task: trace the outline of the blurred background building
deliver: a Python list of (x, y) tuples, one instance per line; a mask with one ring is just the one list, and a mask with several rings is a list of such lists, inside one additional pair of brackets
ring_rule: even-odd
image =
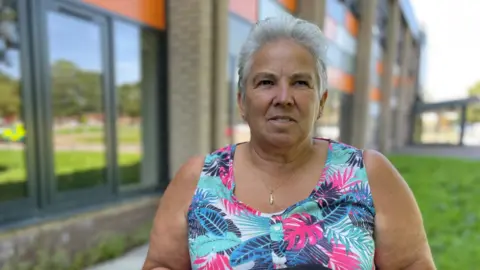
[(386, 152), (412, 143), (459, 143), (459, 136), (443, 140), (428, 138), (439, 134), (439, 121), (446, 126), (456, 120), (454, 134), (460, 134), (458, 114), (429, 120), (422, 113), (451, 105), (463, 111), (469, 100), (426, 107), (422, 103), (422, 75), (426, 36), (419, 25), (408, 0), (106, 0), (2, 0), (0, 5), (0, 224), (3, 233), (0, 237), (0, 264), (15, 255), (26, 256), (39, 245), (51, 248), (61, 246), (72, 252), (84, 249), (103, 231), (131, 232), (152, 219), (158, 198), (179, 166), (192, 155), (205, 154), (226, 144), (248, 140), (249, 130), (239, 116), (236, 104), (237, 58), (241, 46), (255, 21), (269, 17), (290, 14), (312, 21), (322, 28), (329, 42), (328, 60), (329, 99), (316, 131), (317, 135), (343, 141), (359, 147), (376, 148)]

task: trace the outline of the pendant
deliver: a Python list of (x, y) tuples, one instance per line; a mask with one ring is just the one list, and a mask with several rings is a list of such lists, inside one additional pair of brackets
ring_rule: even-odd
[(270, 192), (270, 196), (269, 201), (270, 205), (273, 205), (274, 201), (274, 199), (273, 192)]

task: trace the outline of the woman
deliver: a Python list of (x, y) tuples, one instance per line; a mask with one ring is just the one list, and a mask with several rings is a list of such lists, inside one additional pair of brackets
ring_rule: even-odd
[(165, 192), (154, 221), (148, 255), (143, 269), (274, 269), (316, 265), (318, 269), (371, 269), (375, 267), (382, 269), (435, 269), (424, 230), (421, 215), (412, 194), (404, 180), (384, 156), (372, 150), (363, 151), (335, 141), (312, 138), (314, 124), (321, 116), (328, 95), (326, 69), (324, 62), (325, 42), (320, 29), (311, 23), (291, 17), (266, 19), (255, 25), (241, 51), (239, 61), (238, 103), (243, 117), (250, 127), (252, 137), (249, 142), (226, 147), (204, 157), (194, 157), (180, 169)]

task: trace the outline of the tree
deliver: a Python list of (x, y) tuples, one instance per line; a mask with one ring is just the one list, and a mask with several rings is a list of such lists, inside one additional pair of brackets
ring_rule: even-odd
[(133, 118), (139, 117), (141, 113), (140, 111), (141, 101), (141, 92), (139, 83), (132, 84), (123, 84), (118, 87), (119, 103), (119, 112), (121, 116), (127, 116)]
[[(468, 106), (467, 111), (467, 122), (472, 123), (476, 123), (480, 122), (480, 104), (476, 103), (478, 104), (472, 104)], [(480, 97), (480, 81), (479, 81), (471, 87), (468, 91), (468, 95), (471, 97), (477, 96)]]
[(20, 111), (20, 90), (18, 82), (4, 74), (0, 73), (0, 118), (18, 117)]

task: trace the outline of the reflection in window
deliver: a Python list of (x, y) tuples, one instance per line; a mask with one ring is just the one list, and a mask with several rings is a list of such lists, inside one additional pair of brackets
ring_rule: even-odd
[(366, 144), (368, 148), (377, 148), (378, 146), (379, 140), (378, 142), (379, 136), (379, 128), (380, 104), (377, 102), (370, 102), (369, 105), (369, 115), (368, 121), (366, 127), (367, 134), (366, 135), (366, 140), (367, 140)]
[[(142, 30), (137, 26), (121, 22), (115, 22), (115, 56), (117, 107), (117, 139), (118, 163), (120, 170), (120, 182), (124, 184), (140, 183), (141, 176), (142, 136), (141, 100), (142, 92), (142, 61)], [(152, 83), (143, 81), (143, 83)]]
[(57, 183), (57, 189), (61, 191), (90, 187), (102, 184), (105, 180), (105, 170), (106, 164), (103, 101), (103, 94), (101, 38), (100, 26), (93, 23), (52, 11), (48, 16), (48, 37), (51, 72), (51, 84), (53, 139), (55, 154), (55, 172)]
[(327, 138), (335, 140), (339, 140), (340, 132), (340, 127), (341, 105), (341, 97), (342, 93), (337, 90), (329, 90), (328, 94), (328, 98), (323, 111), (322, 117), (318, 121), (317, 135), (320, 137)]
[(418, 115), (415, 122), (414, 141), (421, 144), (457, 144), (460, 142), (461, 114), (459, 108), (454, 110), (450, 110), (426, 112)]
[(24, 145), (26, 132), (24, 128), (21, 87), (20, 47), (18, 17), (16, 1), (2, 1), (0, 4), (0, 201), (11, 200), (26, 197), (27, 195), (26, 182), (25, 149)]
[(274, 0), (260, 0), (259, 3), (259, 20), (262, 20), (270, 17), (274, 17), (283, 16), (289, 14), (284, 8), (281, 4)]

